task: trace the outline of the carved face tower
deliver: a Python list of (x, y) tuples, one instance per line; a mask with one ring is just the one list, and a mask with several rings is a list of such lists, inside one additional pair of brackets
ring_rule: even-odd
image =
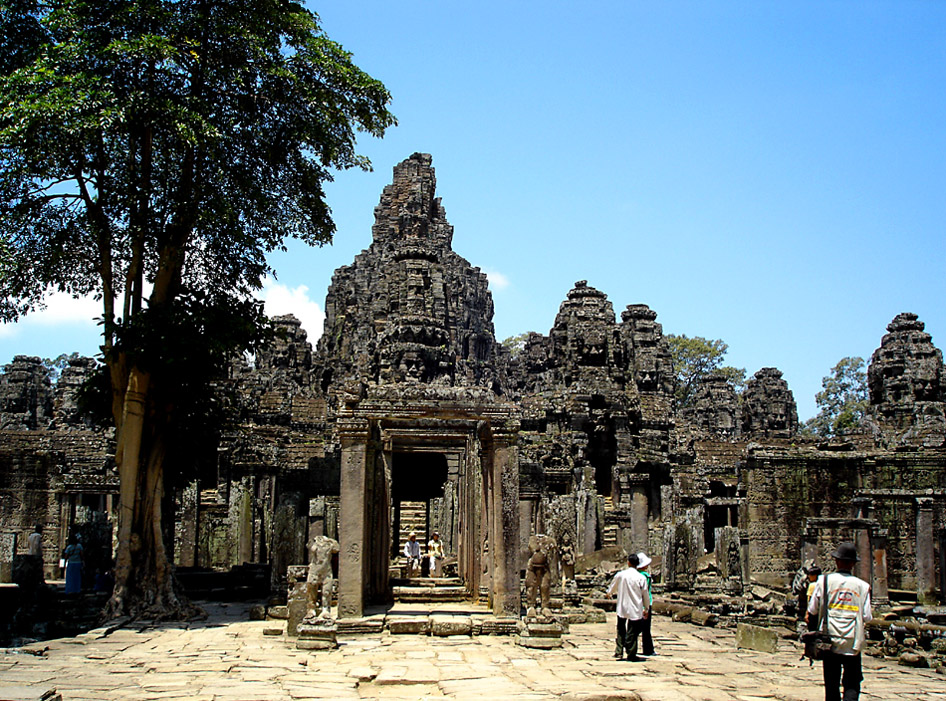
[(329, 390), (345, 381), (358, 380), (373, 384), (493, 385), (495, 377), (495, 341), (492, 324), (493, 305), (485, 274), (452, 251), (453, 227), (448, 223), (439, 198), (435, 197), (436, 181), (430, 155), (417, 153), (394, 167), (394, 182), (385, 188), (375, 212), (373, 243), (348, 266), (337, 269), (327, 296), (325, 329), (318, 348), (324, 389)]

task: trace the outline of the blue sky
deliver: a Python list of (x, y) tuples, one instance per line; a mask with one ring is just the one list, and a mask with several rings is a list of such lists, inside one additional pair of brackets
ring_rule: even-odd
[[(326, 190), (338, 228), (334, 245), (314, 250), (295, 245), (273, 259), (279, 278), (264, 291), (274, 314), (295, 310), (314, 339), (331, 273), (369, 245), (373, 211), (395, 164), (416, 151), (431, 152), (447, 217), (455, 227), (454, 250), (491, 275), (498, 338), (528, 331), (548, 332), (562, 300), (575, 281), (583, 279), (607, 294), (618, 314), (630, 303), (646, 303), (654, 309), (666, 332), (724, 339), (729, 345), (728, 362), (752, 373), (765, 366), (780, 367), (795, 395), (802, 420), (816, 413), (814, 398), (824, 375), (844, 355), (870, 356), (896, 313), (915, 311), (940, 347), (946, 342), (943, 267), (946, 241), (946, 3), (930, 1), (864, 2), (631, 2), (374, 2), (333, 0), (309, 5), (320, 14), (326, 32), (354, 54), (356, 63), (390, 88), (399, 125), (382, 141), (364, 138), (360, 150), (374, 161), (374, 173), (342, 172)], [(0, 364), (20, 353), (50, 357), (72, 349), (91, 355), (96, 349), (95, 307), (70, 308), (55, 300), (48, 312), (0, 329)]]

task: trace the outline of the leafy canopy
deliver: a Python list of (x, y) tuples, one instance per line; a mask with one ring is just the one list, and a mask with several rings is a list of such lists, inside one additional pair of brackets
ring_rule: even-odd
[[(0, 322), (13, 320), (37, 305), (48, 289), (103, 296), (107, 344), (112, 321), (139, 312), (149, 284), (165, 273), (172, 282), (159, 296), (174, 297), (180, 289), (219, 291), (245, 298), (270, 270), (264, 257), (290, 236), (314, 245), (329, 242), (334, 230), (322, 187), (334, 168), (371, 167), (355, 150), (357, 130), (379, 136), (396, 121), (387, 110), (388, 90), (352, 63), (351, 56), (322, 32), (317, 16), (295, 2), (264, 0), (250, 3), (227, 0), (51, 0), (41, 5), (29, 0), (0, 0), (0, 251)], [(124, 294), (124, 304), (112, 310), (111, 299)]]
[(822, 379), (822, 391), (816, 394), (815, 401), (820, 410), (818, 414), (807, 421), (802, 432), (819, 437), (832, 437), (857, 428), (866, 414), (869, 402), (865, 362), (861, 357), (844, 357), (832, 369), (830, 374)]
[(700, 381), (711, 373), (722, 374), (735, 386), (737, 392), (744, 390), (746, 370), (722, 364), (729, 346), (722, 340), (712, 340), (697, 336), (691, 338), (685, 335), (667, 334), (666, 338), (669, 346), (675, 374), (675, 397), (678, 409), (692, 406)]

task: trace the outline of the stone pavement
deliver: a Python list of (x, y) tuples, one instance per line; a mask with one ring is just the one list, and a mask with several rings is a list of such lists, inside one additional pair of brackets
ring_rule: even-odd
[[(95, 630), (76, 638), (50, 640), (18, 650), (0, 651), (0, 699), (18, 698), (41, 699), (43, 693), (55, 687), (64, 701), (86, 701), (187, 699), (197, 701), (259, 701), (305, 699), (555, 699), (674, 701), (761, 701), (821, 701), (820, 666), (800, 661), (796, 644), (781, 640), (777, 654), (735, 650), (733, 630), (702, 628), (660, 617), (653, 622), (659, 656), (637, 663), (613, 660), (614, 616), (610, 614), (607, 623), (573, 625), (563, 647), (549, 652), (518, 647), (510, 637), (489, 636), (436, 638), (385, 633), (369, 637), (340, 639), (340, 649), (310, 653), (296, 650), (291, 640), (262, 634), (273, 622), (249, 621), (247, 604), (203, 604), (210, 615), (207, 621)], [(901, 668), (894, 663), (865, 657), (865, 681), (861, 698), (867, 701), (946, 700), (946, 678), (930, 671)], [(29, 654), (47, 648), (45, 655)]]

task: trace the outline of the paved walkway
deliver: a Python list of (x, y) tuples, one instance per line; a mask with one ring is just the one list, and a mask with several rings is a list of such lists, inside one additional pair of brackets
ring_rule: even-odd
[[(606, 624), (573, 625), (563, 648), (545, 652), (516, 646), (511, 638), (492, 636), (445, 638), (390, 634), (342, 640), (339, 650), (309, 653), (298, 651), (286, 638), (263, 635), (274, 623), (249, 621), (245, 605), (208, 604), (209, 620), (197, 623), (93, 631), (76, 638), (49, 641), (31, 646), (35, 650), (49, 649), (42, 657), (21, 651), (0, 651), (0, 699), (11, 698), (15, 687), (24, 687), (37, 700), (46, 689), (56, 688), (64, 701), (85, 701), (189, 699), (195, 701), (285, 701), (293, 699), (525, 699), (641, 699), (645, 701), (762, 701), (821, 701), (820, 666), (808, 667), (793, 644), (783, 641), (777, 655), (735, 649), (733, 630), (701, 628), (659, 617), (653, 622), (659, 655), (637, 664), (612, 659), (614, 626), (613, 613)], [(865, 656), (865, 681), (861, 698), (866, 701), (946, 701), (946, 677), (927, 670), (912, 670)]]

